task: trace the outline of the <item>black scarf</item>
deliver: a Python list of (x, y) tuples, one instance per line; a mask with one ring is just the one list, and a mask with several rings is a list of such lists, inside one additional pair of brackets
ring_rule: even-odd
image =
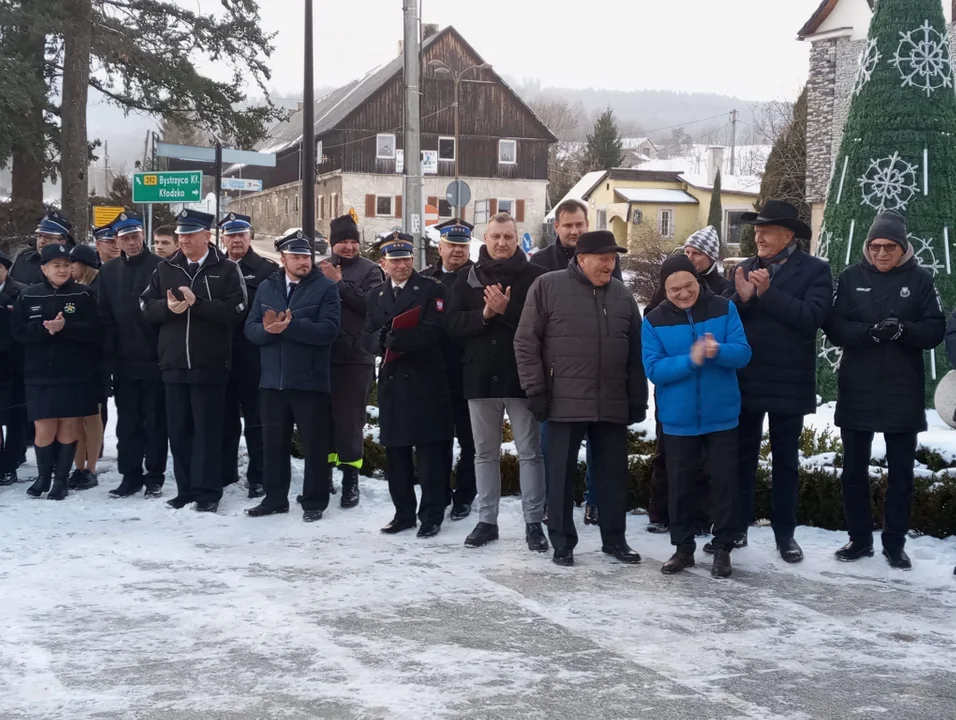
[(769, 268), (771, 279), (776, 272), (790, 257), (798, 248), (798, 243), (794, 241), (777, 254), (770, 258), (758, 258), (757, 265), (759, 269)]
[(511, 257), (505, 260), (497, 260), (490, 257), (486, 247), (481, 246), (478, 261), (474, 266), (477, 277), (483, 286), (487, 286), (499, 283), (505, 288), (513, 284), (516, 277), (523, 272), (528, 262), (526, 255), (519, 247)]

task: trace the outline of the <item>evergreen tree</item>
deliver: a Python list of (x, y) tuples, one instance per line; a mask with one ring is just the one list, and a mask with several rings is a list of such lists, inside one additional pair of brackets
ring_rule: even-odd
[[(209, 15), (171, 0), (96, 0), (8, 0), (0, 5), (0, 68), (14, 92), (0, 100), (0, 158), (13, 157), (14, 188), (25, 187), (22, 197), (38, 206), (42, 201), (42, 177), (56, 169), (50, 162), (59, 151), (64, 135), (77, 136), (61, 159), (61, 173), (86, 174), (85, 163), (77, 149), (87, 138), (78, 113), (68, 113), (59, 127), (52, 119), (65, 113), (58, 103), (70, 86), (76, 98), (81, 68), (97, 68), (87, 79), (88, 86), (125, 111), (148, 113), (163, 119), (186, 120), (232, 144), (248, 148), (261, 138), (268, 124), (280, 116), (274, 106), (242, 107), (247, 97), (242, 89), (251, 79), (268, 98), (266, 83), (272, 75), (265, 62), (272, 51), (272, 36), (263, 31), (257, 0), (221, 0), (221, 10)], [(232, 69), (232, 78), (218, 82), (201, 74), (194, 64), (198, 52)], [(78, 8), (89, 20), (76, 20)], [(28, 175), (37, 178), (28, 184), (20, 182)], [(85, 34), (89, 34), (89, 52), (85, 51)], [(76, 49), (67, 59), (65, 48)], [(86, 225), (78, 216), (76, 225)]]
[(755, 242), (755, 228), (751, 225), (744, 225), (741, 230), (739, 248), (739, 255), (742, 257), (752, 257), (757, 254), (757, 250)]
[(811, 209), (806, 200), (807, 145), (806, 136), (808, 105), (807, 90), (805, 86), (793, 107), (792, 117), (786, 127), (773, 144), (762, 179), (758, 202), (761, 208), (768, 199), (783, 200), (796, 206), (803, 221), (809, 224), (811, 220)]
[(708, 217), (708, 225), (712, 226), (717, 230), (718, 236), (721, 236), (721, 232), (723, 217), (721, 190), (721, 170), (718, 168), (714, 181), (710, 206)]
[(593, 132), (587, 135), (586, 151), (589, 171), (598, 170), (606, 170), (620, 166), (623, 158), (623, 144), (612, 110), (608, 107), (595, 121)]
[[(849, 264), (859, 261), (870, 224), (878, 213), (888, 208), (905, 214), (909, 238), (921, 266), (933, 274), (944, 308), (956, 307), (956, 281), (949, 242), (956, 234), (956, 99), (953, 66), (940, 0), (880, 0), (873, 16), (855, 84), (841, 146), (834, 165), (824, 222), (817, 245), (817, 255), (828, 258), (835, 276)], [(827, 399), (834, 399), (840, 351), (822, 340), (818, 373), (819, 392)], [(927, 369), (927, 403), (931, 403), (936, 383), (949, 370), (946, 354), (935, 349), (925, 353)]]

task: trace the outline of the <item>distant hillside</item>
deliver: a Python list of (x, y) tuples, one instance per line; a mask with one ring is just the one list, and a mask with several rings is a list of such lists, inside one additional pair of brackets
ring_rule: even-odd
[[(738, 119), (746, 123), (753, 123), (754, 113), (764, 110), (765, 103), (721, 95), (700, 93), (684, 93), (654, 90), (617, 91), (589, 88), (585, 89), (541, 87), (537, 82), (520, 83), (507, 78), (508, 83), (528, 102), (566, 101), (581, 117), (575, 136), (561, 139), (583, 140), (595, 116), (608, 107), (614, 110), (622, 134), (626, 136), (649, 136), (656, 141), (666, 140), (670, 135), (672, 126), (682, 126), (691, 138), (715, 131), (730, 122), (730, 112), (735, 109), (739, 111)], [(738, 132), (744, 134), (745, 126), (738, 126)]]

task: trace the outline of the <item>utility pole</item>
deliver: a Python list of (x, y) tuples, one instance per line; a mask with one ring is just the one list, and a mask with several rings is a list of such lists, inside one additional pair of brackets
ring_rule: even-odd
[(304, 75), (303, 109), (302, 162), (301, 200), (302, 214), (302, 232), (312, 241), (313, 257), (315, 253), (315, 181), (316, 165), (315, 161), (314, 92), (313, 65), (313, 0), (305, 0)]
[(418, 11), (418, 0), (404, 0), (404, 79), (405, 83), (404, 134), (404, 187), (403, 224), (405, 231), (413, 236), (415, 251), (414, 265), (419, 271), (426, 266), (426, 248), (422, 238), (423, 184), (421, 169), (420, 81), (421, 76), (420, 33)]
[(737, 122), (738, 112), (735, 108), (731, 113), (731, 123), (732, 127), (731, 144), (730, 171), (731, 176), (735, 175), (735, 165), (736, 143)]

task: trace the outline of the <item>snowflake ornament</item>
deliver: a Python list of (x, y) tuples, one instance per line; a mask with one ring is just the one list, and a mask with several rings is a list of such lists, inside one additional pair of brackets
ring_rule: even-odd
[(907, 238), (914, 250), (914, 253), (918, 261), (920, 266), (930, 271), (935, 277), (939, 271), (945, 268), (945, 265), (936, 258), (935, 251), (933, 247), (933, 238), (922, 239), (909, 232)]
[(875, 69), (882, 58), (882, 56), (877, 46), (877, 38), (871, 38), (859, 58), (859, 67), (854, 87), (852, 93), (855, 96), (859, 94), (862, 89), (870, 80)]
[(830, 366), (831, 370), (835, 373), (839, 370), (843, 356), (843, 349), (832, 344), (829, 339), (824, 336), (821, 340), (818, 358), (823, 360)]
[(894, 210), (905, 211), (909, 202), (918, 191), (917, 176), (918, 165), (908, 163), (900, 157), (898, 152), (891, 156), (877, 160), (871, 159), (869, 167), (858, 181), (862, 191), (862, 199), (861, 204), (868, 205), (878, 212), (885, 210)]
[(909, 32), (900, 32), (901, 41), (894, 57), (890, 60), (890, 64), (898, 69), (902, 78), (902, 87), (915, 87), (926, 93), (927, 97), (940, 88), (953, 88), (953, 68), (947, 37), (932, 27), (929, 21), (925, 20), (922, 26)]

